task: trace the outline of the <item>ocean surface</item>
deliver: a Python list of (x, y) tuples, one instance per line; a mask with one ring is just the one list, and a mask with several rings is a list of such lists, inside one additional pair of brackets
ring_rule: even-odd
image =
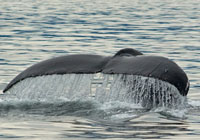
[[(47, 139), (67, 139), (71, 140), (106, 139), (112, 140), (135, 139), (180, 139), (184, 140), (200, 138), (200, 0), (102, 0), (0, 0), (0, 113), (0, 139), (38, 140)], [(73, 75), (64, 75), (49, 77), (29, 78), (13, 90), (16, 95), (8, 94), (2, 94), (3, 89), (14, 77), (28, 67), (36, 63), (46, 59), (70, 54), (94, 54), (110, 56), (115, 54), (119, 50), (125, 48), (132, 48), (140, 51), (146, 55), (164, 56), (174, 61), (187, 73), (190, 83), (190, 88), (187, 99), (179, 99), (183, 102), (178, 108), (158, 107), (150, 109), (145, 108), (126, 100), (120, 101), (113, 97), (117, 93), (122, 94), (118, 86), (112, 89), (112, 95), (109, 100), (105, 100), (104, 92), (99, 92), (98, 99), (90, 98), (85, 98), (90, 89), (86, 88), (91, 79), (86, 75), (79, 76)], [(70, 97), (63, 92), (63, 86), (72, 84), (69, 86), (70, 95), (75, 95)], [(40, 89), (46, 89), (44, 93), (40, 93)], [(73, 83), (65, 80), (72, 78)], [(23, 87), (25, 90), (20, 92)], [(29, 84), (29, 89), (26, 88)]]

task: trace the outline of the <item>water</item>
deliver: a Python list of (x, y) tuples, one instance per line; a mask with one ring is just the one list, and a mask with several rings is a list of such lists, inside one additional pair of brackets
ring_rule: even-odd
[(23, 101), (44, 101), (56, 103), (62, 101), (63, 99), (67, 101), (81, 101), (85, 100), (87, 101), (91, 100), (96, 101), (102, 104), (109, 102), (113, 102), (132, 103), (141, 105), (146, 108), (163, 107), (169, 107), (176, 108), (185, 107), (185, 103), (186, 97), (181, 96), (178, 90), (172, 85), (166, 82), (157, 79), (146, 77), (134, 75), (125, 75), (119, 74), (113, 75), (105, 74), (101, 74), (76, 74), (54, 75), (42, 76), (34, 78), (28, 78), (20, 82), (12, 87), (2, 98), (7, 101), (13, 98), (18, 101), (18, 100)]
[[(0, 0), (0, 93), (8, 82), (27, 67), (40, 61), (50, 58), (67, 54), (77, 54), (81, 53), (88, 54), (112, 55), (120, 49), (130, 47), (138, 50), (142, 52), (146, 55), (158, 55), (167, 57), (179, 64), (187, 74), (190, 80), (190, 90), (187, 97), (186, 106), (182, 108), (157, 107), (152, 109), (146, 109), (139, 105), (126, 101), (114, 101), (102, 102), (102, 100), (86, 99), (81, 98), (68, 100), (62, 96), (63, 92), (59, 92), (58, 98), (54, 98), (50, 95), (55, 95), (55, 92), (44, 92), (48, 95), (33, 98), (26, 92), (19, 97), (11, 95), (0, 95), (0, 139), (105, 139), (142, 139), (146, 138), (151, 139), (199, 139), (200, 132), (199, 128), (200, 120), (200, 98), (199, 93), (200, 85), (199, 64), (200, 48), (199, 44), (200, 40), (200, 0), (171, 0), (167, 1), (151, 0), (136, 0), (132, 1), (128, 0), (103, 0), (99, 1), (85, 0), (42, 0), (38, 1), (28, 0)], [(87, 82), (81, 82), (82, 86), (86, 86)], [(30, 90), (29, 93), (34, 92), (36, 90)], [(73, 92), (79, 95), (86, 92), (77, 93)], [(34, 95), (40, 95), (36, 93)]]

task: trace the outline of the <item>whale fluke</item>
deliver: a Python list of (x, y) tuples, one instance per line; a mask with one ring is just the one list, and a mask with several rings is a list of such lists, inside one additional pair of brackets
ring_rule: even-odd
[(36, 64), (28, 68), (15, 77), (6, 87), (3, 91), (4, 92), (8, 91), (12, 86), (25, 79), (30, 77), (34, 77), (47, 75), (62, 74), (90, 74), (94, 73), (115, 74), (119, 74), (136, 75), (155, 78), (169, 83), (175, 86), (179, 91), (181, 95), (186, 96), (188, 92), (189, 88), (189, 83), (188, 78), (186, 74), (176, 63), (172, 61), (167, 58), (159, 56), (147, 56), (136, 50), (129, 48), (124, 49), (120, 50), (113, 56), (105, 56), (84, 54), (76, 55), (68, 55), (54, 58), (43, 61)]

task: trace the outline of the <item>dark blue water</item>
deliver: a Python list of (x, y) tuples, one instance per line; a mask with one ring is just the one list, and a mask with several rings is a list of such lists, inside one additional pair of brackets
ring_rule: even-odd
[(200, 126), (200, 98), (199, 94), (200, 86), (200, 21), (200, 0), (171, 0), (167, 1), (153, 0), (100, 0), (40, 0), (36, 1), (32, 0), (0, 0), (0, 93), (9, 81), (26, 68), (31, 65), (46, 59), (67, 54), (78, 54), (82, 53), (87, 54), (113, 55), (120, 49), (129, 47), (140, 51), (147, 55), (157, 55), (167, 57), (181, 66), (188, 75), (190, 82), (190, 90), (188, 94), (188, 99), (189, 107), (179, 110), (174, 110), (159, 108), (152, 110), (146, 110), (138, 106), (131, 104), (111, 102), (102, 105), (93, 101), (70, 101), (63, 99), (58, 102), (54, 102), (50, 99), (42, 101), (31, 102), (28, 100), (10, 100), (1, 95), (0, 102), (0, 139), (108, 139), (177, 139), (198, 139), (200, 135), (199, 124)]

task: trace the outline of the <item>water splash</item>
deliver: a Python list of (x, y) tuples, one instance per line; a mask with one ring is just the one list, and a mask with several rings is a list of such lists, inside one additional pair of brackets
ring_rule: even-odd
[(97, 101), (101, 103), (117, 101), (122, 102), (139, 104), (146, 108), (159, 107), (181, 107), (185, 105), (186, 98), (180, 95), (180, 94), (176, 87), (166, 82), (153, 78), (134, 75), (126, 75), (120, 74), (112, 75), (97, 73), (99, 74), (76, 74), (54, 75), (43, 76), (32, 78), (28, 78), (20, 82), (14, 86), (7, 92), (7, 96), (11, 95), (19, 100), (44, 101), (48, 101), (52, 102), (61, 100), (62, 101), (89, 100), (93, 100)]

